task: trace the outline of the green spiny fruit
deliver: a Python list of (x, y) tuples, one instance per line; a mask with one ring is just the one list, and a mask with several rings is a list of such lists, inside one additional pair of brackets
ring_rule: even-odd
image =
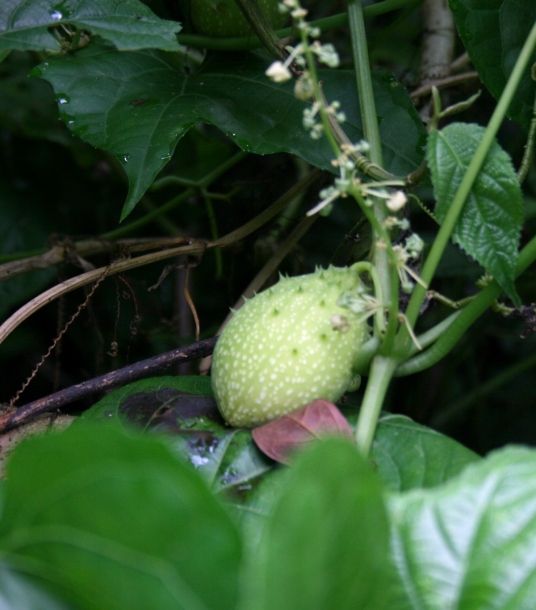
[(368, 325), (360, 316), (336, 304), (342, 294), (355, 291), (361, 283), (356, 270), (331, 267), (326, 270), (319, 269), (312, 274), (288, 278), (282, 277), (276, 285), (247, 301), (234, 315), (217, 342), (212, 361), (212, 384), (220, 411), (227, 422), (234, 426), (254, 427), (301, 407), (319, 397), (335, 402), (349, 387), (355, 377), (353, 366), (362, 344), (368, 337)]
[[(249, 24), (234, 0), (190, 0), (190, 17), (197, 33), (213, 37), (249, 36), (253, 33)], [(280, 12), (278, 8), (279, 0), (257, 0), (258, 5), (271, 25), (276, 29), (282, 27), (288, 19), (288, 14)]]

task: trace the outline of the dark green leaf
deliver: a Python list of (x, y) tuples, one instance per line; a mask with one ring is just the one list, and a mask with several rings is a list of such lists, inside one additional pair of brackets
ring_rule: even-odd
[(75, 602), (77, 608), (118, 609), (231, 609), (236, 607), (241, 545), (235, 525), (192, 468), (180, 462), (163, 443), (152, 437), (129, 437), (113, 428), (101, 425), (72, 428), (61, 434), (31, 439), (21, 444), (13, 453), (8, 468), (3, 519), (0, 525), (0, 547), (8, 563), (15, 563), (18, 570), (29, 573)]
[[(35, 74), (42, 76), (52, 84), (56, 93), (61, 117), (75, 134), (96, 147), (108, 150), (118, 158), (128, 176), (130, 185), (122, 217), (129, 213), (172, 155), (179, 139), (197, 122), (213, 123), (245, 150), (259, 154), (290, 152), (319, 167), (332, 170), (331, 161), (333, 154), (325, 138), (314, 142), (302, 127), (302, 114), (305, 104), (294, 97), (292, 83), (277, 86), (265, 76), (266, 62), (251, 55), (227, 56), (208, 60), (199, 73), (188, 77), (174, 58), (155, 51), (120, 53), (106, 46), (92, 46), (72, 57), (65, 57), (42, 64)], [(409, 173), (419, 164), (424, 154), (425, 130), (402, 86), (388, 73), (378, 72), (373, 80), (386, 168), (394, 174)], [(321, 72), (324, 92), (329, 100), (338, 99), (347, 116), (344, 128), (352, 141), (358, 141), (363, 137), (353, 71), (331, 71)]]
[(87, 30), (111, 42), (120, 50), (133, 50), (143, 48), (157, 48), (169, 51), (176, 51), (180, 48), (175, 35), (181, 28), (179, 23), (160, 19), (146, 6), (138, 0), (58, 0), (3, 0), (0, 4), (0, 49), (61, 51), (61, 44), (50, 34), (50, 29), (59, 25), (69, 25), (81, 30)]
[(469, 464), (480, 459), (477, 455), (452, 439), (424, 426), (418, 424), (405, 417), (399, 416), (388, 416), (381, 419), (374, 440), (371, 457), (376, 466), (378, 475), (387, 488), (394, 491), (404, 491), (414, 488), (424, 488), (438, 485), (457, 475)]
[[(512, 300), (519, 306), (519, 298), (516, 293), (514, 281), (520, 235), (523, 219), (522, 195), (510, 157), (498, 144), (494, 142), (470, 192), (454, 230), (452, 239), (491, 273)], [(439, 131), (435, 130), (430, 133), (427, 156), (437, 201), (435, 213), (439, 223), (445, 219), (455, 194), (481, 140), (484, 129), (478, 125), (454, 123)]]
[(435, 610), (439, 608), (533, 610), (536, 592), (536, 454), (533, 450), (511, 447), (496, 453), (467, 469), (457, 478), (442, 486), (429, 490), (417, 490), (390, 498), (390, 508), (393, 531), (392, 549), (400, 583), (399, 595), (390, 607), (399, 610)]
[[(532, 0), (449, 0), (457, 28), (471, 60), (478, 72), (480, 78), (495, 98), (499, 98), (511, 73), (523, 45), (536, 19), (536, 2)], [(531, 78), (530, 71), (532, 63), (536, 62), (535, 52), (508, 111), (508, 116), (528, 130), (536, 91), (536, 84)]]
[(359, 454), (357, 448), (347, 441), (333, 439), (318, 443), (298, 457), (285, 480), (280, 497), (269, 516), (251, 574), (251, 598), (246, 606), (251, 609), (310, 610), (332, 608), (342, 609), (378, 610), (385, 608), (391, 572), (388, 550), (389, 529), (379, 482), (367, 463)]
[(131, 428), (133, 424), (146, 427), (156, 432), (168, 434), (174, 451), (192, 464), (211, 486), (215, 492), (228, 492), (236, 503), (245, 503), (261, 476), (274, 468), (274, 464), (259, 451), (253, 441), (249, 430), (227, 427), (220, 416), (213, 396), (210, 378), (197, 376), (151, 378), (132, 383), (107, 395), (82, 416), (80, 426), (85, 422), (117, 420), (121, 425)]

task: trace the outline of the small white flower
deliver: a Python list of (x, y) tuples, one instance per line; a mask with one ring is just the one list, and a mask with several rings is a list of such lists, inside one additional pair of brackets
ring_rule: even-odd
[(405, 246), (410, 258), (414, 259), (418, 258), (424, 247), (424, 243), (417, 233), (413, 233), (406, 239)]
[(405, 206), (407, 202), (407, 197), (403, 191), (397, 190), (388, 200), (386, 204), (388, 208), (391, 212), (397, 212), (401, 210)]
[(301, 7), (300, 7), (291, 11), (291, 15), (293, 19), (301, 19), (305, 18), (308, 12), (307, 10)]
[(265, 73), (273, 82), (280, 83), (286, 82), (292, 78), (292, 75), (288, 68), (280, 61), (274, 61), (268, 68)]
[[(308, 73), (304, 73), (296, 82), (294, 90), (295, 97), (303, 101), (307, 101), (312, 97), (314, 92), (313, 88), (313, 84), (311, 79)], [(305, 116), (304, 121), (305, 123)]]
[(313, 52), (317, 55), (320, 62), (330, 67), (335, 68), (339, 66), (339, 57), (337, 52), (332, 44), (328, 44), (320, 45), (317, 40), (312, 46)]
[(315, 206), (307, 212), (306, 216), (311, 216), (321, 211), (332, 204), (340, 195), (338, 189), (332, 186), (325, 189), (321, 190), (319, 194), (321, 201)]

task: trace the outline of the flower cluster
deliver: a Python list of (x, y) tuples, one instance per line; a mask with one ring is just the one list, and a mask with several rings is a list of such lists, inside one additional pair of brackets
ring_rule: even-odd
[(295, 47), (285, 47), (288, 55), (284, 61), (275, 61), (266, 69), (266, 74), (273, 82), (280, 83), (286, 82), (295, 76), (296, 80), (294, 91), (296, 97), (304, 102), (316, 97), (311, 108), (305, 108), (303, 123), (313, 139), (320, 138), (324, 128), (322, 122), (317, 120), (317, 115), (320, 110), (332, 115), (336, 121), (343, 122), (345, 119), (344, 114), (340, 112), (336, 104), (327, 106), (315, 90), (315, 75), (311, 75), (311, 66), (307, 67), (314, 55), (319, 62), (333, 68), (338, 67), (339, 59), (337, 52), (332, 44), (322, 44), (317, 40), (310, 42), (310, 38), (317, 39), (321, 32), (319, 28), (311, 27), (305, 20), (308, 11), (300, 5), (298, 0), (284, 0), (278, 5), (281, 12), (290, 12), (302, 39)]
[[(407, 204), (407, 195), (399, 188), (405, 185), (399, 180), (364, 182), (358, 177), (358, 171), (363, 171), (364, 154), (368, 153), (369, 145), (365, 142), (351, 144), (339, 125), (347, 120), (338, 100), (328, 103), (325, 98), (316, 71), (316, 61), (333, 68), (339, 67), (339, 58), (333, 45), (321, 43), (318, 39), (321, 33), (320, 29), (313, 27), (306, 21), (307, 10), (300, 6), (299, 0), (282, 0), (278, 9), (291, 14), (301, 40), (294, 46), (285, 47), (288, 54), (285, 60), (272, 62), (265, 74), (275, 82), (280, 83), (295, 79), (294, 93), (297, 98), (308, 103), (303, 111), (302, 125), (314, 141), (326, 136), (336, 154), (331, 164), (339, 172), (332, 185), (320, 191), (318, 203), (307, 212), (308, 217), (317, 214), (328, 215), (337, 199), (346, 197), (351, 193), (363, 205), (370, 208), (379, 200), (384, 200), (387, 214), (382, 227), (386, 231), (376, 245), (380, 248), (388, 248), (389, 234), (394, 230), (410, 232), (410, 221), (401, 213)], [(418, 259), (423, 247), (423, 241), (414, 233), (402, 244), (392, 246), (391, 259), (397, 270), (403, 291), (411, 293), (415, 282), (423, 283), (410, 266), (410, 261)], [(372, 311), (382, 307), (380, 303), (370, 301), (370, 295), (354, 294), (346, 298), (345, 306), (366, 316)]]
[(407, 263), (411, 260), (417, 260), (422, 252), (424, 246), (424, 242), (417, 234), (413, 233), (405, 241), (403, 245), (394, 245), (393, 247), (397, 260), (397, 268), (401, 284), (401, 287), (404, 292), (409, 293), (413, 290), (413, 283), (412, 279), (425, 287), (427, 287), (418, 275)]

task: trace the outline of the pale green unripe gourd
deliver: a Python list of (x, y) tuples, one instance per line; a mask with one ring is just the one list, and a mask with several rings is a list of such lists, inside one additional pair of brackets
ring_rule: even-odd
[(337, 401), (356, 377), (353, 367), (362, 344), (369, 336), (368, 326), (361, 316), (336, 304), (342, 294), (355, 291), (362, 284), (356, 271), (349, 268), (330, 268), (307, 275), (281, 279), (277, 284), (248, 301), (234, 315), (217, 342), (212, 362), (212, 383), (219, 409), (227, 422), (233, 426), (248, 427), (257, 426), (303, 406), (318, 398)]

